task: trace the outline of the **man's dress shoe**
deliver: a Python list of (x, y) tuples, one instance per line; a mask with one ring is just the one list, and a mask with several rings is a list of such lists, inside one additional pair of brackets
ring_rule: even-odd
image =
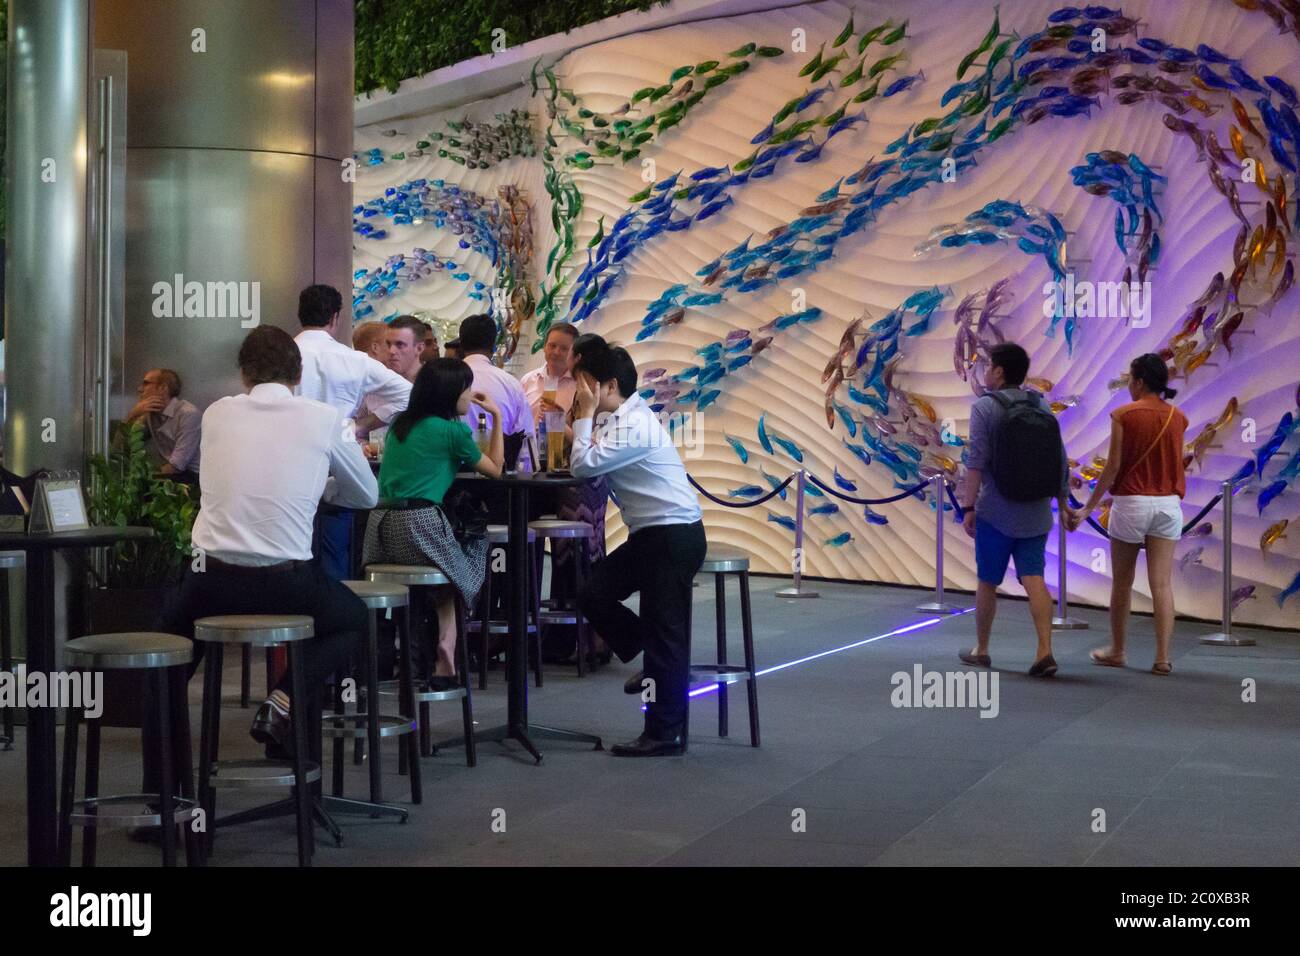
[(682, 737), (678, 735), (668, 740), (659, 740), (643, 734), (634, 740), (626, 743), (614, 745), (610, 751), (614, 756), (627, 757), (648, 757), (672, 755), (679, 755), (683, 753)]

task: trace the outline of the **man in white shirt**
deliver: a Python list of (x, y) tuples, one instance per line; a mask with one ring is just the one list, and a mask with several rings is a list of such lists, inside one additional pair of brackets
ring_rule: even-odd
[[(169, 599), (156, 629), (190, 637), (197, 617), (231, 614), (295, 614), (313, 617), (315, 636), (304, 643), (299, 660), (308, 694), (315, 699), (331, 674), (348, 664), (369, 627), (363, 602), (311, 560), (312, 523), (321, 498), (345, 508), (371, 508), (377, 503), (378, 485), (343, 414), (323, 403), (292, 394), (302, 375), (301, 355), (287, 332), (266, 324), (251, 331), (240, 348), (239, 363), (247, 394), (220, 399), (205, 410), (201, 445), (205, 464), (200, 474), (201, 507), (191, 535), (197, 558)], [(287, 672), (256, 714), (251, 734), (278, 757), (292, 746), (289, 717), (295, 706), (307, 711), (310, 703), (290, 700)]]
[[(578, 335), (578, 329), (570, 323), (557, 323), (548, 329), (543, 350), (545, 361), (543, 366), (527, 373), (521, 377), (520, 382), (532, 410), (534, 423), (538, 422), (543, 414), (556, 411), (567, 413), (572, 405), (576, 388), (576, 380), (569, 370), (572, 346)], [(555, 392), (554, 400), (549, 402), (544, 398), (548, 387)]]
[[(637, 391), (637, 371), (626, 349), (608, 346), (583, 361), (577, 384), (571, 471), (575, 477), (607, 476), (630, 533), (626, 542), (595, 567), (579, 598), (580, 610), (624, 663), (644, 651), (643, 681), (629, 682), (631, 694), (653, 688), (653, 697), (647, 701), (644, 732), (636, 740), (611, 748), (615, 756), (654, 756), (683, 753), (689, 679), (689, 636), (687, 628), (693, 579), (703, 563), (707, 545), (699, 502), (669, 435)], [(635, 592), (640, 592), (640, 616), (621, 603)], [(592, 421), (596, 412), (609, 413), (597, 429)]]
[[(338, 291), (327, 285), (312, 285), (301, 291), (297, 315), (304, 330), (294, 339), (302, 357), (302, 377), (294, 393), (330, 405), (345, 416), (352, 416), (368, 395), (371, 414), (358, 424), (358, 431), (368, 432), (371, 427), (387, 423), (407, 406), (412, 383), (366, 354), (336, 340), (343, 300)], [(320, 556), (326, 573), (338, 580), (351, 578), (351, 540), (353, 516), (347, 513), (327, 513), (320, 517)]]
[[(495, 321), (488, 315), (474, 315), (463, 320), (459, 329), (460, 352), (474, 374), (472, 389), (483, 392), (492, 399), (502, 412), (502, 435), (534, 434), (533, 418), (527, 397), (520, 383), (509, 373), (495, 366), (490, 357), (496, 345), (498, 331)], [(464, 419), (473, 432), (477, 432), (480, 413), (486, 415), (489, 434), (492, 426), (491, 416), (472, 402)]]

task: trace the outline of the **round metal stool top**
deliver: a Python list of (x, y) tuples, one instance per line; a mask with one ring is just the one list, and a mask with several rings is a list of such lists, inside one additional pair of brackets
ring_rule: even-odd
[(199, 641), (232, 644), (246, 644), (256, 646), (268, 646), (308, 639), (314, 636), (314, 623), (312, 617), (299, 615), (259, 615), (250, 614), (205, 617), (194, 621), (195, 639)]
[(370, 609), (377, 609), (406, 606), (409, 602), (409, 591), (405, 585), (390, 582), (366, 580), (362, 581), (341, 581)]
[(745, 571), (749, 570), (749, 556), (736, 552), (708, 551), (701, 566), (701, 573), (721, 573)]
[(528, 524), (530, 529), (544, 538), (563, 538), (584, 539), (594, 537), (595, 531), (592, 525), (579, 521), (573, 521), (554, 519), (532, 521)]
[(154, 632), (127, 632), (89, 635), (68, 641), (65, 645), (65, 659), (68, 666), (91, 670), (116, 670), (164, 668), (186, 664), (193, 660), (193, 643), (181, 636)]
[(410, 585), (441, 585), (451, 583), (449, 578), (438, 568), (433, 566), (404, 565), (400, 564), (372, 564), (366, 566), (367, 577), (372, 581)]
[(0, 551), (0, 569), (7, 569), (20, 568), (25, 566), (25, 552), (21, 551)]
[[(493, 524), (487, 526), (486, 538), (489, 544), (505, 544), (509, 542), (508, 525)], [(535, 542), (537, 535), (536, 531), (530, 525), (527, 535), (527, 541), (530, 543)]]

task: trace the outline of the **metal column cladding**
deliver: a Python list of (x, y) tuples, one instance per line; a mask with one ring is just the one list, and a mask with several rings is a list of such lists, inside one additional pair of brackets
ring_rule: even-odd
[(39, 467), (80, 470), (83, 466), (83, 417), (85, 412), (83, 333), (86, 304), (86, 242), (87, 98), (90, 49), (88, 0), (10, 0), (7, 124), (8, 215), (7, 220), (5, 330), (6, 369), (5, 462), (9, 470), (26, 474)]
[(353, 13), (351, 0), (191, 0), (95, 0), (94, 41), (96, 48), (126, 51), (128, 68), (125, 291), (125, 395), (116, 396), (113, 417), (120, 417), (134, 399), (133, 386), (150, 367), (167, 366), (181, 373), (184, 396), (201, 407), (241, 389), (235, 362), (237, 347), (252, 326), (267, 322), (297, 333), (297, 293), (313, 281), (333, 284), (349, 300), (351, 260), (351, 184), (344, 181), (342, 163), (352, 153)]

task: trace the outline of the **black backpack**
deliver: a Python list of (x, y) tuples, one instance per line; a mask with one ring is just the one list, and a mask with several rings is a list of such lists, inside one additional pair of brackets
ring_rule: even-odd
[(995, 485), (1002, 496), (1011, 501), (1025, 502), (1058, 497), (1062, 480), (1061, 436), (1057, 418), (1034, 396), (1025, 392), (1021, 397), (1012, 398), (995, 391), (988, 393), (1005, 409), (1005, 415), (993, 435), (992, 474)]

